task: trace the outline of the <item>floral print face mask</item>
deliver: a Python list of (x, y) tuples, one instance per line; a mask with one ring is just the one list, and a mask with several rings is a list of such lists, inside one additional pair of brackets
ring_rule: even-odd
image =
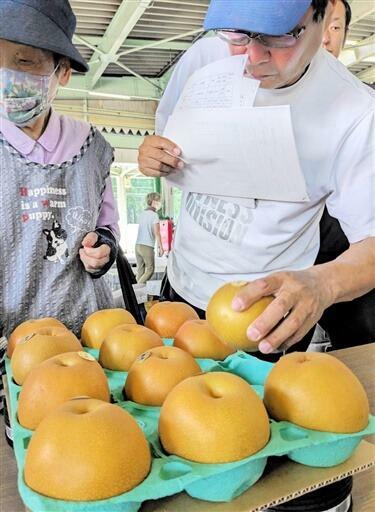
[(26, 126), (32, 122), (45, 112), (50, 106), (56, 93), (50, 95), (50, 88), (52, 79), (58, 68), (58, 65), (51, 75), (34, 75), (26, 72), (16, 71), (5, 68), (0, 68), (0, 116), (21, 127)]

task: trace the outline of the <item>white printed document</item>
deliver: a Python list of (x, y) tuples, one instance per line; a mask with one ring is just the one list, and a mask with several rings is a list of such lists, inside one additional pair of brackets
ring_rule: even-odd
[(217, 61), (197, 70), (188, 81), (165, 128), (164, 135), (182, 148), (182, 157), (187, 163), (182, 171), (177, 171), (169, 175), (167, 179), (170, 185), (178, 187), (185, 191), (230, 197), (250, 207), (254, 207), (254, 199), (300, 202), (309, 200), (303, 174), (301, 170), (295, 143), (289, 106), (263, 107), (253, 107), (260, 82), (244, 75), (247, 58), (246, 54), (230, 57)]
[(256, 94), (260, 84), (259, 81), (247, 78), (244, 75), (245, 66), (247, 61), (247, 55), (240, 55), (227, 58), (216, 61), (195, 71), (186, 84), (178, 101), (175, 108), (175, 112), (181, 110), (185, 111), (191, 109), (236, 108), (245, 106), (249, 107), (253, 106)]
[(215, 195), (268, 200), (297, 202), (309, 200), (304, 177), (300, 167), (294, 136), (289, 105), (273, 107), (177, 108), (170, 117), (163, 135), (176, 143), (182, 150), (182, 157), (187, 163), (182, 171), (176, 171), (170, 174), (167, 179), (170, 185), (178, 187), (185, 191)]

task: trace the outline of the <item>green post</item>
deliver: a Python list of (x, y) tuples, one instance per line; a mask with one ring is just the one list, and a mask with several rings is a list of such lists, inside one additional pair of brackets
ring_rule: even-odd
[(161, 191), (161, 182), (159, 177), (157, 178), (155, 178), (155, 192), (159, 193), (160, 195)]

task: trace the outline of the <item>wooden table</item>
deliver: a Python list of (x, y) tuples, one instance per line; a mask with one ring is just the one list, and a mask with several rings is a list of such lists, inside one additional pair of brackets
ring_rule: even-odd
[[(4, 439), (4, 434), (1, 430), (0, 438), (0, 510), (6, 512), (26, 512), (17, 490), (17, 469), (13, 452)], [(330, 354), (334, 355), (352, 369), (361, 381), (365, 388), (369, 398), (371, 412), (375, 412), (375, 380), (374, 376), (375, 362), (375, 344), (370, 344), (333, 352)], [(353, 499), (354, 503), (353, 512), (373, 512), (375, 508), (375, 468), (368, 471), (354, 475)], [(191, 499), (184, 494), (152, 502), (144, 503), (140, 512), (159, 512), (181, 510), (189, 512), (189, 503), (194, 511), (200, 510), (199, 504), (208, 503)], [(210, 509), (220, 512), (246, 512), (246, 492), (241, 498), (241, 505), (237, 505), (233, 502), (229, 504), (211, 504)], [(374, 435), (369, 441), (375, 444)]]

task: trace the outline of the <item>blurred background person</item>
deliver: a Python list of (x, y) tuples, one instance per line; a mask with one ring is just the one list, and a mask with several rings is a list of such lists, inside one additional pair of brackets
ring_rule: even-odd
[(322, 44), (325, 49), (337, 58), (338, 58), (340, 53), (344, 46), (348, 32), (352, 14), (351, 12), (351, 8), (347, 0), (338, 0), (332, 13), (331, 19), (324, 33)]
[[(312, 342), (311, 347), (314, 351), (320, 347), (331, 347), (331, 343), (343, 338), (348, 335), (354, 336), (356, 327), (352, 326), (345, 322), (340, 321), (342, 317), (342, 310), (347, 309), (349, 320), (351, 317), (350, 311), (358, 312), (362, 311), (364, 319), (372, 317), (372, 311), (375, 298), (375, 292), (372, 291), (362, 297), (359, 301), (355, 300), (350, 303), (344, 303), (340, 306), (334, 305), (320, 321), (316, 328)], [(330, 21), (325, 30), (323, 36), (322, 47), (335, 57), (338, 58), (345, 45), (352, 16), (351, 7), (347, 0), (338, 0), (335, 5)], [(349, 242), (337, 219), (331, 216), (325, 206), (320, 225), (320, 248), (317, 263), (325, 263), (337, 257), (349, 248)], [(350, 310), (346, 308), (353, 308)]]
[(161, 197), (159, 193), (149, 193), (146, 197), (146, 201), (147, 207), (141, 215), (139, 221), (139, 226), (135, 249), (137, 268), (137, 282), (141, 284), (146, 282), (153, 276), (155, 265), (155, 241), (157, 244), (158, 256), (163, 256), (162, 240), (161, 242), (159, 219), (158, 211), (161, 207)]
[[(325, 30), (323, 35), (322, 46), (337, 59), (344, 47), (351, 20), (352, 14), (350, 5), (347, 0), (338, 0), (332, 13), (331, 19)], [(348, 240), (340, 226), (338, 220), (330, 216), (325, 206), (320, 225), (320, 262), (326, 262), (344, 252), (349, 246)], [(318, 323), (311, 343), (313, 347), (331, 346), (331, 340), (327, 332)], [(332, 318), (331, 323), (335, 322), (336, 318)]]

